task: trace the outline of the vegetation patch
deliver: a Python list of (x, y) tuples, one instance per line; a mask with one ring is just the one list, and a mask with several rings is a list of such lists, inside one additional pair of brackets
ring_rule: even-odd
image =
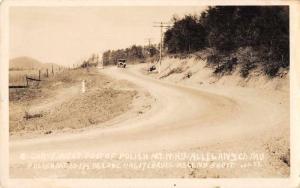
[[(262, 67), (263, 72), (271, 78), (277, 76), (280, 68), (289, 68), (289, 8), (285, 6), (217, 6), (210, 7), (199, 15), (187, 15), (183, 18), (173, 17), (173, 26), (166, 31), (164, 39), (164, 43), (169, 54), (190, 54), (201, 51), (207, 51), (207, 47), (213, 50), (206, 58), (203, 54), (197, 59), (207, 59), (207, 66), (215, 68), (214, 73), (222, 75), (231, 73), (237, 65), (241, 65), (241, 77), (247, 77), (251, 71), (257, 67)], [(225, 59), (234, 57), (238, 58), (236, 62)]]
[(232, 72), (235, 68), (237, 64), (237, 58), (231, 58), (233, 59), (228, 60), (224, 63), (222, 65), (216, 66), (218, 67), (214, 70), (214, 74), (218, 74), (223, 75), (226, 73), (228, 74), (232, 73)]
[(172, 68), (172, 69), (162, 76), (160, 77), (161, 79), (169, 76), (173, 74), (179, 74), (185, 71), (183, 69), (182, 67), (175, 67), (177, 68)]
[(243, 65), (242, 66), (240, 70), (240, 75), (244, 78), (248, 77), (248, 74), (249, 76), (251, 70), (255, 69), (257, 66), (256, 64), (251, 63), (247, 63)]
[[(124, 113), (130, 109), (130, 105), (137, 93), (134, 89), (130, 90), (126, 90), (118, 89), (125, 85), (131, 87), (127, 83), (115, 81), (105, 76), (95, 72), (96, 70), (92, 69), (88, 72), (84, 69), (77, 69), (73, 70), (68, 70), (47, 80), (37, 89), (27, 89), (17, 94), (11, 93), (10, 108), (9, 121), (10, 119), (10, 126), (9, 131), (11, 135), (44, 134), (51, 134), (58, 131), (70, 129), (80, 129), (90, 126), (94, 126), (98, 124), (109, 120)], [(81, 94), (81, 84), (82, 80), (86, 80), (86, 92)]]

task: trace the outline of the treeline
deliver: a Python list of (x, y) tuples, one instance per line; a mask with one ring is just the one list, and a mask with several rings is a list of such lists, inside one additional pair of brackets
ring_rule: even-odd
[[(207, 48), (215, 49), (215, 52), (210, 59), (214, 60), (209, 62), (217, 64), (215, 73), (223, 73), (227, 71), (231, 71), (237, 64), (243, 64), (242, 71), (247, 73), (242, 76), (247, 76), (249, 69), (256, 67), (261, 66), (266, 74), (272, 77), (276, 75), (280, 68), (285, 68), (289, 67), (289, 8), (286, 6), (218, 6), (214, 7), (210, 7), (199, 16), (191, 15), (186, 15), (183, 19), (173, 18), (174, 24), (171, 28), (166, 31), (164, 38), (164, 45), (168, 53), (174, 54), (183, 53), (192, 53)], [(260, 58), (255, 58), (246, 62), (241, 62), (241, 60), (233, 55), (237, 51), (242, 48), (251, 48), (253, 53)], [(228, 59), (228, 57), (232, 57), (232, 60)]]
[(134, 45), (130, 47), (125, 49), (111, 50), (105, 51), (102, 56), (103, 65), (114, 65), (117, 63), (118, 59), (125, 59), (130, 62), (138, 62), (140, 63), (145, 62), (146, 58), (151, 58), (157, 56), (158, 52), (159, 53), (158, 49), (154, 46), (153, 45), (149, 46), (142, 46)]
[(97, 54), (92, 54), (90, 57), (85, 60), (84, 59), (80, 66), (82, 68), (90, 67), (95, 66), (97, 66), (99, 62), (99, 55)]

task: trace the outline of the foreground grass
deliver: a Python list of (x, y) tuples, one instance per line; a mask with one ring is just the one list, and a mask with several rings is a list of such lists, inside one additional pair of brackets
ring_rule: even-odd
[[(90, 126), (94, 126), (120, 115), (130, 109), (130, 105), (137, 91), (132, 90), (126, 90), (117, 89), (116, 85), (121, 85), (125, 83), (115, 81), (98, 73), (93, 68), (88, 72), (82, 68), (77, 70), (67, 70), (42, 82), (37, 86), (26, 89), (10, 91), (10, 128), (9, 130), (11, 135), (49, 134), (65, 130), (80, 129)], [(84, 79), (86, 83), (86, 92), (81, 94), (81, 83)]]

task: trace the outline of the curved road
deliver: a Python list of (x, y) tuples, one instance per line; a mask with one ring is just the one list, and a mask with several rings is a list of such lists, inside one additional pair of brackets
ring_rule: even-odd
[(261, 98), (257, 95), (246, 90), (239, 94), (206, 89), (207, 90), (169, 83), (151, 78), (140, 73), (139, 67), (132, 66), (127, 69), (121, 69), (113, 67), (100, 70), (100, 72), (108, 75), (117, 79), (125, 79), (137, 85), (150, 92), (156, 101), (152, 106), (151, 110), (144, 114), (118, 123), (117, 125), (104, 129), (87, 130), (81, 133), (60, 135), (51, 135), (44, 137), (22, 140), (11, 140), (10, 145), (10, 152), (11, 166), (13, 167), (24, 162), (20, 159), (20, 155), (37, 152), (86, 152), (90, 151), (97, 152), (144, 152), (167, 151), (174, 151), (194, 148), (204, 146), (211, 145), (228, 140), (236, 140), (253, 135), (273, 127), (280, 122), (282, 118), (280, 116), (286, 109), (279, 108), (277, 104), (265, 98)]

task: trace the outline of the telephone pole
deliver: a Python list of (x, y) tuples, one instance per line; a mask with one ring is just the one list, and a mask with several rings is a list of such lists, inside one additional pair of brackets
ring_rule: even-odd
[(144, 40), (147, 40), (149, 48), (151, 45), (151, 38), (147, 38)]
[[(151, 42), (152, 38), (145, 38), (145, 39), (148, 43), (148, 50), (147, 50), (150, 55), (151, 47)], [(144, 47), (144, 49), (145, 49), (145, 48)]]
[[(145, 39), (148, 43), (148, 48), (147, 52), (150, 58), (151, 58), (151, 38), (145, 38)], [(148, 69), (150, 69), (151, 62), (149, 59), (148, 64)], [(145, 51), (145, 46), (144, 49)]]
[[(145, 38), (145, 39), (148, 43), (148, 52), (150, 52), (151, 42), (152, 39), (150, 38)], [(145, 51), (145, 46), (144, 49)]]
[(159, 73), (161, 72), (161, 68), (162, 56), (163, 40), (163, 28), (168, 28), (172, 26), (168, 23), (164, 22), (154, 22), (154, 24), (158, 24), (160, 25), (155, 25), (152, 27), (160, 27), (161, 34), (160, 37), (160, 52), (159, 65), (160, 63), (159, 69)]

